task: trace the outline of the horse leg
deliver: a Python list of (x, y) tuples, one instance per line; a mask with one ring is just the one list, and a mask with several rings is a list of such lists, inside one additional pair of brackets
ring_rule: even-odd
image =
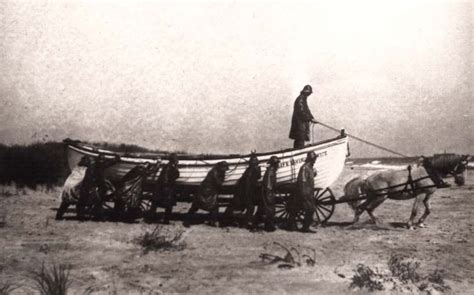
[(423, 201), (425, 208), (425, 210), (423, 214), (420, 218), (418, 222), (418, 226), (420, 227), (424, 227), (424, 223), (423, 223), (426, 218), (431, 212), (430, 199), (432, 195), (432, 193), (427, 193), (425, 198)]
[(382, 196), (380, 196), (375, 198), (366, 208), (366, 210), (372, 221), (377, 225), (381, 223), (379, 219), (374, 215), (374, 210), (379, 206), (386, 200), (388, 196), (386, 195)]
[(353, 223), (357, 223), (359, 220), (360, 216), (365, 210), (369, 202), (368, 200), (364, 202), (356, 208), (354, 217), (353, 222)]
[(355, 209), (355, 213), (353, 221), (353, 223), (357, 223), (359, 220), (360, 216), (371, 204), (374, 200), (372, 196), (369, 194), (367, 194), (367, 199)]
[(417, 210), (420, 202), (421, 201), (421, 197), (419, 196), (417, 196), (413, 205), (412, 211), (407, 225), (408, 229), (414, 229), (413, 224), (414, 224), (414, 220), (417, 214)]
[(372, 220), (375, 224), (379, 224), (380, 222), (380, 220), (376, 217), (374, 213), (375, 209), (383, 203), (387, 198), (387, 196), (382, 196), (384, 197), (379, 197), (374, 199), (367, 207), (367, 212)]

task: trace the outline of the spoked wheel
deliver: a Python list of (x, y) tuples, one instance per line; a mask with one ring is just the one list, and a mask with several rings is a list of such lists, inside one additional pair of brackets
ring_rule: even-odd
[(314, 201), (316, 210), (314, 214), (314, 222), (319, 225), (324, 224), (329, 220), (334, 212), (336, 199), (330, 188), (320, 189), (315, 192)]
[[(98, 186), (94, 186), (89, 188), (88, 197), (83, 206), (83, 214), (84, 214), (83, 218), (91, 218), (102, 219), (107, 212), (112, 208), (108, 202), (110, 202), (113, 200), (115, 192), (115, 188), (109, 180), (105, 179), (105, 195), (100, 196)], [(78, 209), (76, 205), (76, 207), (79, 212), (79, 207)]]
[(127, 187), (123, 186), (117, 190), (115, 198), (115, 204), (114, 209), (116, 217), (122, 219), (133, 220), (137, 218), (141, 215), (142, 211), (142, 206), (143, 200), (141, 183), (134, 183)]
[[(290, 213), (294, 205), (293, 202), (292, 197), (290, 193), (286, 193), (277, 198), (275, 206), (275, 216), (279, 227), (284, 228), (289, 228), (289, 221)], [(304, 217), (304, 210), (298, 210), (296, 214), (295, 219), (296, 225), (298, 229), (302, 228)]]
[(152, 201), (150, 199), (146, 199), (144, 197), (141, 201), (140, 206), (140, 210), (142, 214), (146, 214), (151, 209), (152, 205)]
[(276, 198), (275, 211), (275, 218), (280, 222), (278, 223), (284, 222), (288, 219), (289, 215), (288, 204), (288, 199), (290, 196), (290, 194), (283, 194), (285, 195), (281, 195)]

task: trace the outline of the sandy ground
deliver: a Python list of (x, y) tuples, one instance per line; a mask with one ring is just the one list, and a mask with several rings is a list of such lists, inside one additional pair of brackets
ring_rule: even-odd
[[(344, 204), (338, 206), (328, 226), (317, 228), (316, 234), (306, 234), (281, 230), (272, 233), (254, 232), (238, 228), (216, 228), (201, 224), (185, 229), (182, 224), (182, 215), (177, 214), (171, 225), (163, 225), (162, 232), (171, 236), (176, 231), (184, 231), (182, 239), (184, 249), (177, 251), (153, 251), (145, 253), (137, 241), (147, 231), (151, 231), (156, 225), (139, 221), (135, 223), (79, 221), (73, 220), (54, 221), (58, 200), (59, 188), (53, 191), (23, 191), (10, 187), (0, 188), (0, 204), (7, 221), (0, 231), (0, 284), (9, 281), (19, 287), (13, 293), (35, 294), (30, 272), (40, 268), (42, 263), (63, 263), (71, 265), (70, 277), (71, 281), (70, 294), (119, 294), (127, 293), (140, 294), (183, 293), (203, 294), (214, 293), (232, 294), (253, 293), (278, 294), (295, 293), (339, 294), (343, 293), (366, 294), (367, 290), (349, 289), (355, 267), (361, 263), (382, 271), (387, 270), (387, 262), (391, 254), (407, 254), (420, 262), (420, 272), (428, 273), (436, 269), (443, 269), (446, 273), (446, 282), (451, 288), (450, 293), (468, 294), (474, 290), (474, 249), (472, 241), (474, 227), (474, 171), (468, 171), (467, 185), (436, 191), (432, 201), (432, 213), (427, 220), (427, 227), (409, 231), (402, 226), (409, 216), (413, 201), (386, 201), (375, 213), (384, 220), (385, 225), (380, 227), (367, 223), (368, 217), (365, 213), (357, 226), (347, 225), (352, 219), (352, 211)], [(315, 250), (316, 265), (281, 269), (277, 265), (261, 261), (259, 255), (264, 252), (283, 255), (284, 251), (273, 243), (273, 241), (311, 253), (310, 248)], [(341, 195), (343, 185), (355, 175), (372, 173), (368, 170), (346, 168), (333, 188), (336, 195)], [(400, 289), (396, 291), (388, 289), (378, 292), (382, 294), (403, 293), (428, 293), (413, 289)], [(190, 204), (183, 203), (178, 206), (178, 212), (185, 212)]]

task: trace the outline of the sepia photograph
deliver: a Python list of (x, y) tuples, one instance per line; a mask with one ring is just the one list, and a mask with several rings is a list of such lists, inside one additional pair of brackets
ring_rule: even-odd
[(473, 38), (474, 2), (469, 0), (293, 0), (51, 0), (0, 0), (0, 294), (350, 294), (474, 294), (474, 47)]

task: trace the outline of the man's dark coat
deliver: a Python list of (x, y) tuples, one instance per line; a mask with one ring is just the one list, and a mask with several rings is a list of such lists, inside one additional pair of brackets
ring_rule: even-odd
[(206, 177), (200, 185), (199, 191), (195, 196), (194, 202), (197, 208), (207, 211), (213, 211), (218, 204), (217, 202), (218, 192), (222, 185), (225, 179), (225, 171), (220, 170), (216, 165), (208, 173)]
[(310, 141), (309, 134), (309, 122), (314, 119), (314, 118), (307, 104), (307, 96), (301, 93), (295, 101), (291, 127), (290, 131), (289, 138), (296, 140), (300, 140), (304, 139), (306, 141)]

